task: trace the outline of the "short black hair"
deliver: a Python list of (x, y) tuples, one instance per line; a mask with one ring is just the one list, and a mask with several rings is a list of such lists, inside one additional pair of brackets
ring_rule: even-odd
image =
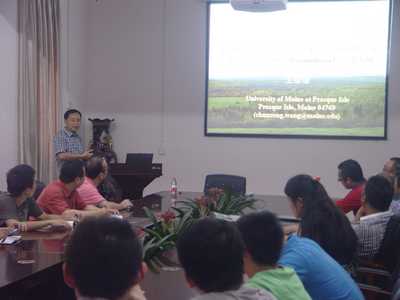
[(68, 118), (71, 114), (75, 114), (75, 113), (80, 115), (81, 118), (82, 116), (82, 115), (80, 111), (76, 109), (71, 109), (67, 110), (64, 114), (64, 120), (67, 120)]
[(246, 249), (256, 264), (263, 266), (273, 266), (278, 262), (283, 245), (283, 241), (284, 235), (282, 227), (279, 221), (275, 215), (268, 211), (261, 211), (248, 214), (241, 217), (237, 222), (238, 229), (241, 233)]
[(20, 196), (27, 188), (31, 188), (34, 186), (35, 170), (30, 166), (25, 164), (21, 164), (14, 167), (7, 172), (7, 190), (11, 196), (16, 197)]
[(84, 177), (84, 164), (82, 160), (72, 160), (70, 161), (65, 161), (62, 166), (60, 172), (59, 179), (64, 183), (70, 183), (74, 181), (77, 177), (81, 178)]
[(115, 299), (120, 297), (138, 281), (141, 268), (142, 258), (142, 248), (139, 240), (129, 223), (127, 221), (111, 217), (90, 217), (84, 219), (77, 227), (74, 231), (68, 243), (66, 250), (66, 265), (68, 270), (76, 283), (79, 293), (85, 297), (96, 297), (110, 299)]
[(368, 204), (370, 206), (375, 209), (379, 211), (386, 211), (389, 209), (393, 196), (393, 187), (388, 179), (380, 175), (376, 175), (369, 178), (365, 186), (364, 193), (365, 191), (365, 200)]
[(205, 218), (197, 221), (182, 233), (178, 239), (177, 246), (178, 256), (188, 278), (202, 291), (207, 293), (212, 292), (221, 292), (229, 290), (236, 290), (242, 285), (243, 281), (244, 263), (243, 265), (244, 244), (240, 234), (234, 223), (229, 223), (225, 221), (211, 218)]
[(361, 182), (365, 181), (365, 180), (362, 169), (359, 163), (351, 158), (340, 163), (338, 166), (341, 176), (344, 180), (348, 178), (355, 182)]
[(85, 165), (86, 169), (86, 176), (92, 179), (95, 179), (100, 173), (105, 172), (104, 163), (105, 162), (106, 162), (104, 158), (100, 156), (94, 156), (87, 160)]

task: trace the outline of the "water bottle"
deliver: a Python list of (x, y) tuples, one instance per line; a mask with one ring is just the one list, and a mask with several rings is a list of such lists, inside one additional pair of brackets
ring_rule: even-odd
[(175, 204), (175, 200), (176, 202), (178, 194), (177, 187), (177, 181), (175, 177), (174, 177), (171, 182), (171, 186), (170, 191), (171, 194), (172, 206), (176, 205)]

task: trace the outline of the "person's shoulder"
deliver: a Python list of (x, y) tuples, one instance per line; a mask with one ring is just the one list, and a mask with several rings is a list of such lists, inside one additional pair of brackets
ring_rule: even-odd
[(358, 185), (352, 189), (350, 189), (352, 190), (348, 193), (354, 195), (359, 195), (361, 198), (361, 195), (364, 189), (365, 183), (363, 183)]
[(65, 135), (65, 130), (64, 129), (60, 129), (60, 130), (56, 132), (55, 137), (54, 135), (55, 138), (62, 137)]
[(56, 180), (48, 184), (44, 189), (39, 197), (39, 199), (47, 196), (57, 194), (61, 194), (63, 189), (62, 184), (60, 181)]
[(286, 244), (287, 245), (301, 244), (305, 242), (306, 240), (306, 238), (301, 237), (295, 233), (294, 234), (290, 234), (287, 239)]
[(238, 297), (233, 299), (254, 300), (276, 300), (276, 299), (269, 291), (262, 289), (254, 287), (244, 285), (235, 293)]
[(127, 293), (126, 295), (121, 298), (121, 300), (146, 300), (145, 294), (144, 292), (138, 284), (137, 284), (131, 288)]
[(284, 246), (284, 250), (288, 251), (294, 251), (303, 253), (308, 255), (312, 255), (319, 252), (322, 252), (322, 248), (313, 240), (308, 238), (299, 236), (295, 234), (294, 234), (290, 236), (289, 236), (285, 245)]
[(276, 300), (276, 298), (269, 292), (263, 289), (245, 285), (243, 285), (240, 289), (233, 291), (219, 292), (205, 293), (190, 299), (193, 300), (228, 300), (232, 299), (249, 300)]
[(82, 188), (83, 186), (83, 188), (87, 188), (91, 186), (90, 182), (88, 178), (88, 177), (85, 176), (84, 179), (83, 183), (78, 187), (78, 190)]
[(5, 192), (0, 192), (0, 205), (6, 205), (10, 203), (14, 203), (15, 201), (15, 200), (9, 193)]
[(292, 274), (296, 275), (296, 274), (295, 270), (291, 267), (287, 266), (280, 266), (277, 268), (272, 270), (275, 272), (275, 273), (287, 275), (294, 275)]
[(98, 193), (97, 187), (93, 185), (87, 177), (85, 177), (84, 182), (77, 188), (77, 192), (80, 194), (94, 193)]
[(25, 202), (27, 205), (32, 205), (36, 204), (35, 198), (34, 200), (32, 197), (30, 197), (26, 199)]

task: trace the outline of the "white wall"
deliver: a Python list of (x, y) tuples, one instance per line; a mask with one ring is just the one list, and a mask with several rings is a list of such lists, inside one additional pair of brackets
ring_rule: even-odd
[[(17, 93), (18, 59), (17, 12), (17, 0), (0, 0), (0, 7), (0, 102), (1, 106), (0, 115), (0, 139), (1, 143), (0, 150), (0, 190), (6, 189), (5, 174), (7, 170), (17, 164)], [(74, 0), (61, 0), (62, 27), (61, 54), (61, 64), (62, 110), (72, 107), (83, 109), (83, 103), (87, 98), (87, 82), (88, 76), (86, 67), (88, 50), (87, 40), (88, 30), (88, 1)]]
[[(245, 175), (248, 179), (248, 191), (257, 193), (281, 194), (286, 180), (297, 173), (308, 173), (322, 177), (322, 181), (334, 197), (346, 193), (337, 182), (337, 163), (348, 158), (355, 158), (363, 165), (367, 176), (379, 172), (388, 157), (400, 154), (400, 107), (398, 103), (400, 94), (400, 26), (398, 0), (396, 2), (392, 41), (389, 92), (389, 137), (387, 141), (360, 141), (280, 139), (228, 138), (204, 137), (203, 132), (204, 120), (206, 36), (206, 1), (194, 0), (166, 0), (165, 28), (163, 22), (163, 0), (124, 0), (102, 1), (90, 1), (89, 14), (88, 98), (83, 109), (89, 115), (99, 117), (112, 117), (117, 119), (112, 131), (116, 151), (123, 161), (126, 152), (158, 152), (161, 146), (166, 155), (157, 155), (156, 160), (162, 162), (165, 175), (150, 185), (147, 192), (167, 189), (172, 176), (177, 176), (179, 189), (196, 191), (202, 189), (205, 174), (217, 172)], [(162, 72), (165, 67), (165, 78), (163, 82)]]
[(0, 102), (1, 106), (0, 115), (0, 139), (1, 143), (0, 150), (0, 190), (6, 190), (5, 175), (8, 169), (14, 166), (17, 162), (17, 84), (18, 56), (17, 23), (17, 1), (13, 0), (0, 0), (0, 35), (1, 39), (0, 46)]
[[(89, 1), (75, 0), (60, 0), (61, 20), (61, 72), (60, 76), (61, 86), (61, 112), (64, 113), (67, 109), (74, 108), (79, 110), (83, 110), (84, 103), (87, 99), (88, 87), (87, 89), (88, 74), (87, 70), (88, 48), (88, 31)], [(84, 137), (84, 122), (81, 131), (82, 136)], [(63, 127), (63, 118), (61, 118)]]

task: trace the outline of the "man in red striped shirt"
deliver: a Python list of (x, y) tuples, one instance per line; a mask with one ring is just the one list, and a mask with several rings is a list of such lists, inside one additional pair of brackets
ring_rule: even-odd
[(362, 194), (364, 187), (366, 181), (365, 180), (362, 169), (359, 163), (354, 160), (350, 159), (342, 162), (338, 165), (338, 181), (341, 182), (344, 187), (351, 190), (344, 198), (336, 201), (336, 205), (345, 213), (352, 211), (355, 215), (361, 206), (361, 200)]

